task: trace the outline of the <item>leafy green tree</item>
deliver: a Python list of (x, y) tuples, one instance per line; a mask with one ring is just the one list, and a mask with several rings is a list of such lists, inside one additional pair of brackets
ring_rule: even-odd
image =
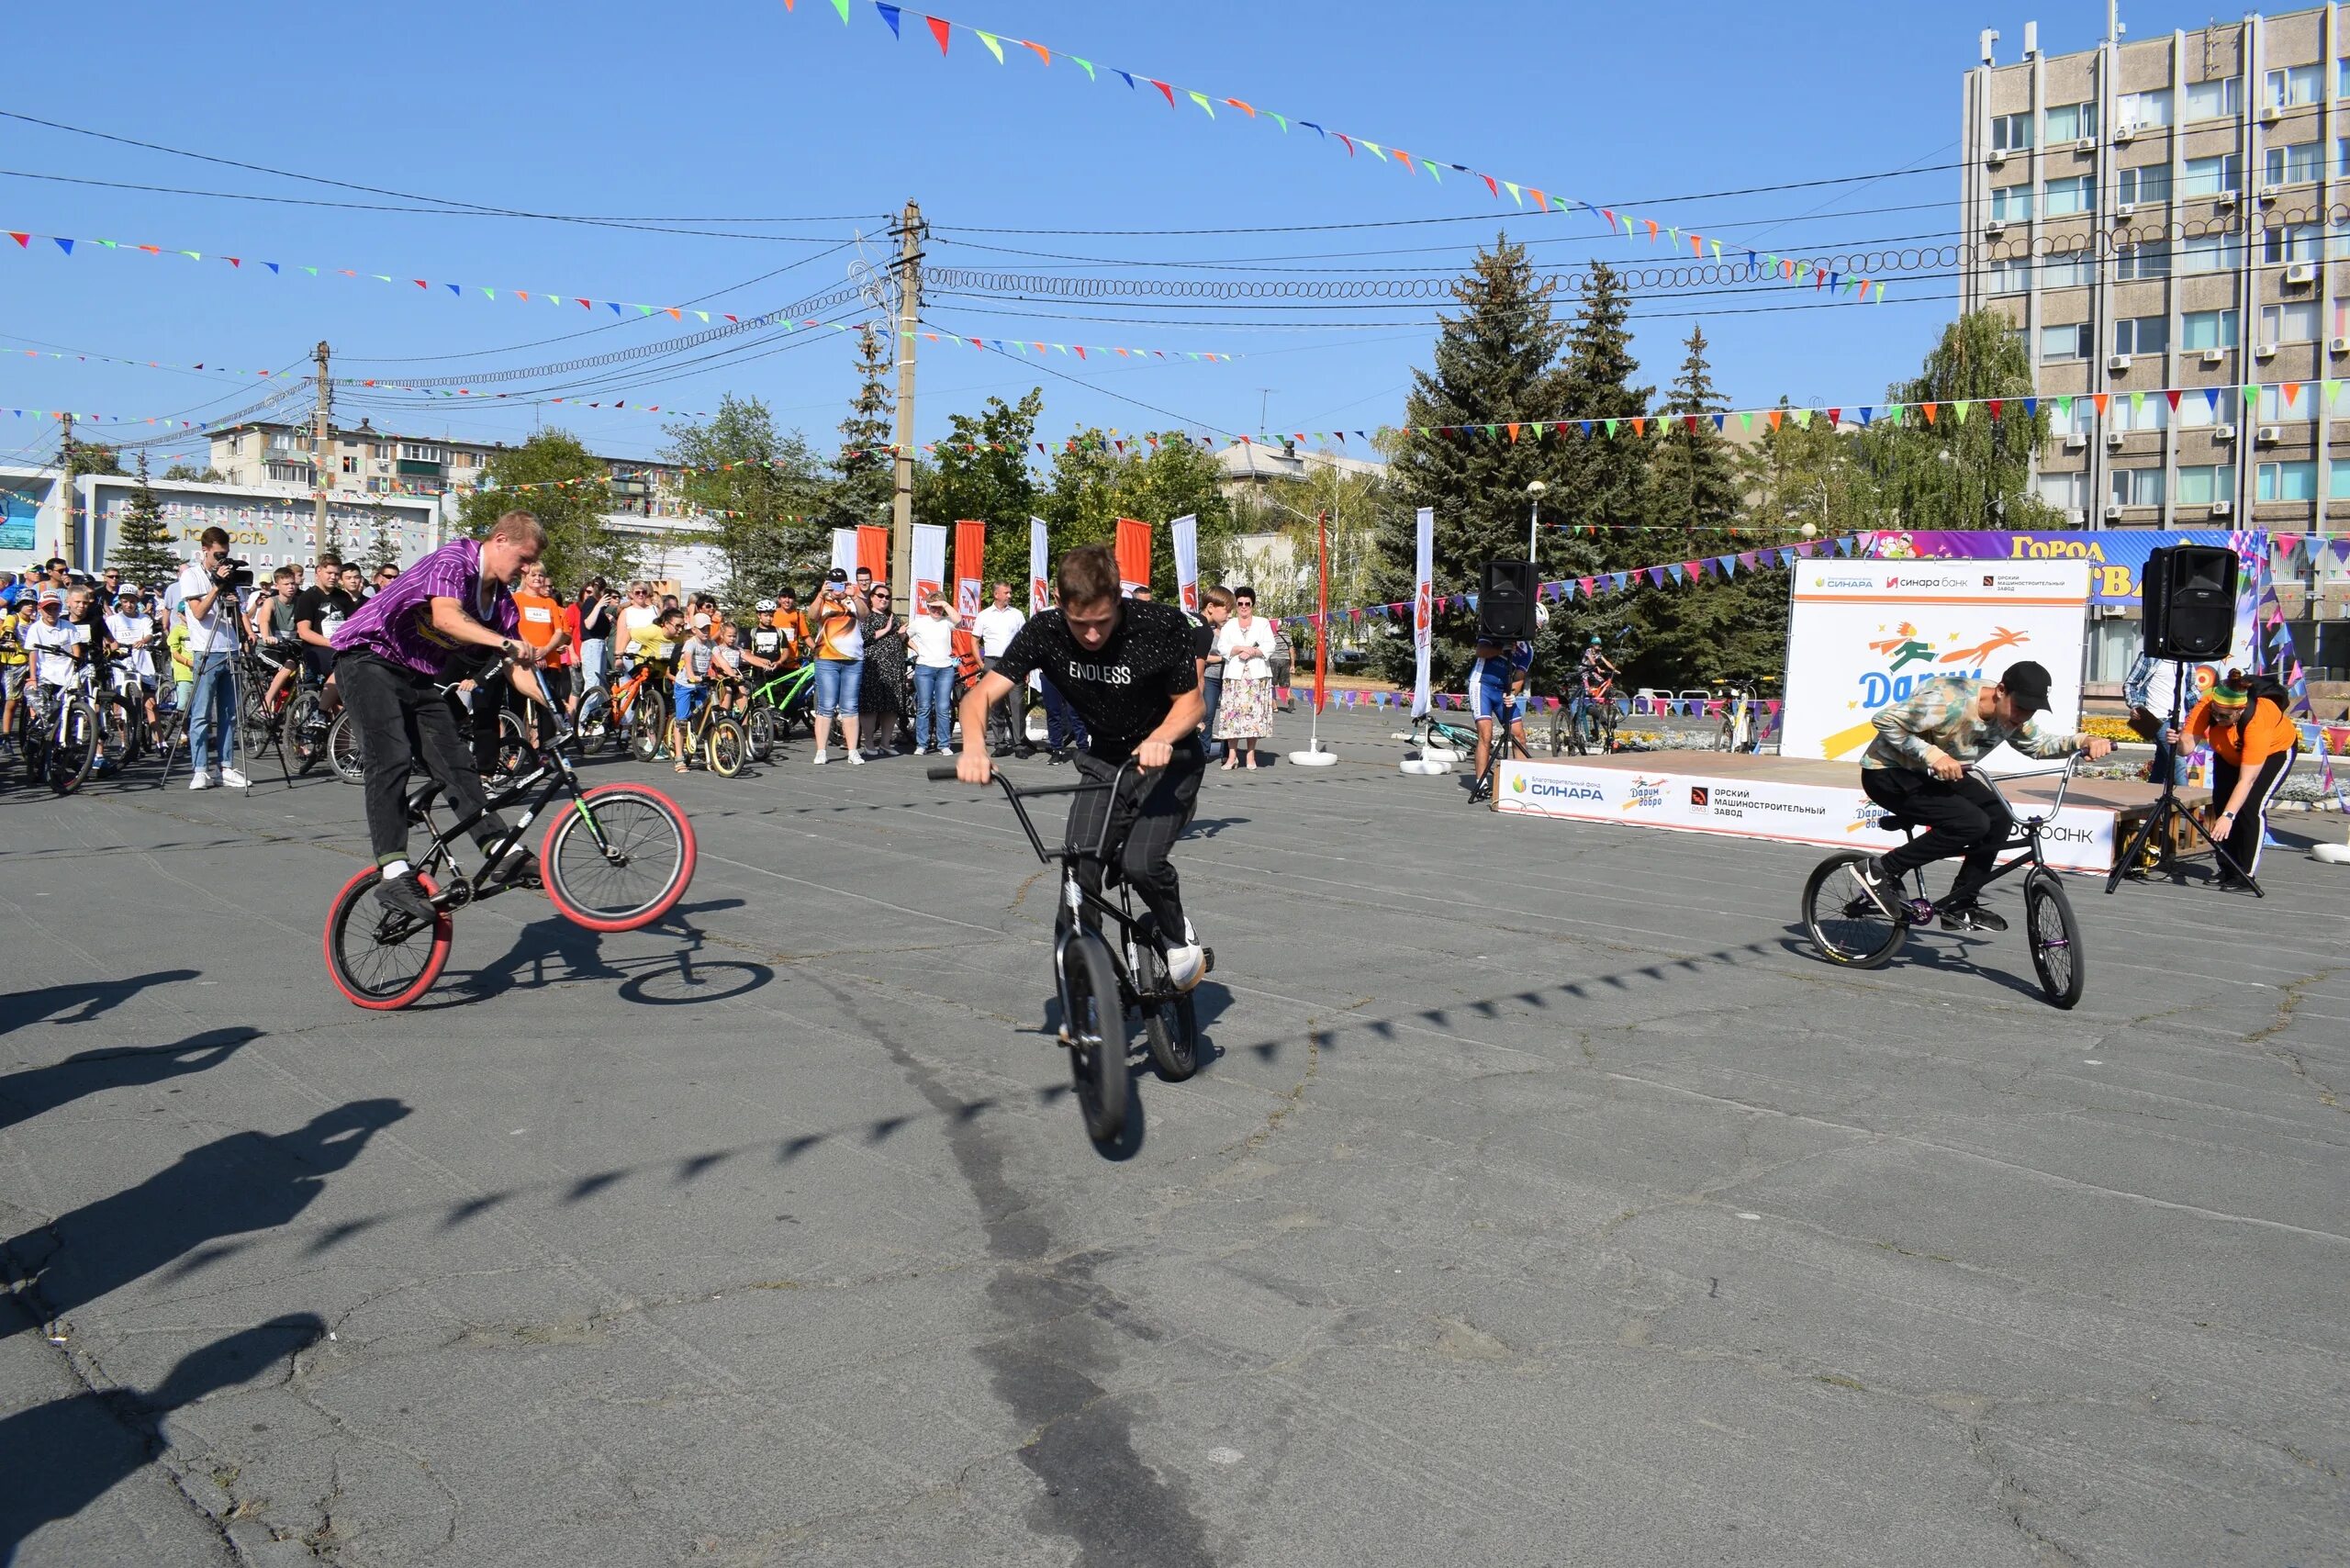
[(76, 442), (72, 449), (69, 476), (75, 477), (88, 475), (116, 476), (124, 476), (118, 448), (102, 443)]
[(180, 482), (223, 483), (224, 478), (218, 469), (207, 465), (200, 469), (191, 465), (181, 463), (174, 463), (167, 467), (161, 478), (166, 483)]
[(568, 431), (548, 427), (534, 433), (522, 444), (495, 451), (486, 472), (486, 482), (462, 498), (459, 526), (473, 538), (485, 537), (500, 514), (519, 509), (536, 515), (548, 532), (543, 559), (554, 583), (570, 592), (590, 573), (622, 581), (634, 573), (635, 543), (608, 522), (610, 469)]
[[(1553, 316), (1551, 282), (1538, 279), (1523, 248), (1503, 238), (1474, 259), (1468, 272), (1451, 286), (1460, 313), (1442, 317), (1430, 370), (1416, 370), (1391, 465), (1395, 507), (1382, 521), (1383, 600), (1411, 599), (1416, 508), (1434, 508), (1434, 590), (1441, 598), (1477, 590), (1486, 561), (1526, 558), (1530, 483), (1541, 480), (1556, 497), (1564, 487), (1577, 438), (1544, 434), (1544, 424), (1570, 417), (1575, 378), (1559, 359), (1569, 332)], [(1474, 619), (1462, 609), (1438, 617), (1435, 663), (1439, 684), (1456, 683), (1472, 655)], [(1391, 678), (1406, 678), (1412, 658), (1407, 642), (1384, 644), (1383, 665)], [(1546, 570), (1561, 558), (1557, 538), (1538, 543), (1536, 558)], [(1448, 434), (1439, 426), (1473, 427)]]
[(837, 476), (823, 508), (830, 526), (876, 525), (888, 522), (894, 494), (893, 401), (889, 381), (894, 364), (886, 351), (888, 339), (869, 323), (860, 331), (857, 354), (858, 389), (839, 429), (842, 441), (834, 466)]
[(1040, 386), (1013, 404), (990, 396), (977, 414), (957, 412), (948, 417), (949, 432), (935, 444), (932, 460), (917, 466), (913, 513), (918, 521), (950, 525), (957, 520), (979, 520), (987, 525), (986, 577), (990, 580), (1028, 581), (1028, 519), (1039, 514), (1039, 489), (1027, 461), (1044, 401)]
[(1739, 454), (1739, 477), (1748, 527), (1771, 538), (1783, 531), (1792, 535), (1808, 525), (1816, 536), (1830, 537), (1890, 525), (1872, 472), (1859, 458), (1858, 442), (1836, 431), (1824, 418), (1801, 418), (1782, 398), (1775, 425), (1763, 414), (1764, 427), (1757, 441)]
[[(1233, 509), (1217, 487), (1221, 473), (1214, 455), (1179, 431), (1126, 434), (1091, 429), (1079, 433), (1057, 454), (1035, 514), (1048, 522), (1048, 559), (1083, 544), (1113, 543), (1117, 518), (1129, 517), (1150, 522), (1154, 531), (1152, 585), (1155, 597), (1175, 603), (1177, 591), (1171, 549), (1164, 542), (1164, 525), (1179, 516), (1195, 515), (1202, 584), (1212, 585), (1231, 554), (1230, 542), (1238, 529)], [(1019, 541), (1024, 562), (1025, 531)]]
[(775, 594), (787, 584), (804, 585), (829, 559), (828, 531), (822, 518), (828, 488), (819, 460), (800, 431), (778, 432), (768, 407), (759, 399), (726, 394), (710, 420), (669, 425), (665, 458), (686, 468), (679, 484), (684, 499), (710, 520), (708, 541), (715, 546), (724, 571), (718, 589), (722, 602), (737, 609)]
[(2023, 411), (2023, 400), (2034, 395), (2029, 354), (2003, 315), (1985, 309), (1963, 317), (1946, 328), (1918, 377), (1888, 387), (1888, 402), (1946, 405), (1961, 399), (2002, 399), (2001, 417), (1994, 418), (1987, 408), (1941, 408), (1930, 423), (1914, 408), (1897, 421), (1874, 420), (1858, 437), (1862, 456), (1887, 506), (1908, 530), (2062, 529), (2063, 518), (2029, 489), (2032, 456), (2048, 434), (2046, 416)]
[(143, 451), (138, 456), (137, 488), (118, 516), (106, 565), (119, 571), (126, 582), (145, 585), (163, 584), (177, 576), (182, 563), (172, 546), (171, 533), (149, 484), (147, 457)]

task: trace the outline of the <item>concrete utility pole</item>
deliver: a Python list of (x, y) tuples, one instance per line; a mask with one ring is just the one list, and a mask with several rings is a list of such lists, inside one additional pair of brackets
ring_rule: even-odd
[(329, 425), (330, 404), (330, 351), (328, 342), (321, 340), (315, 348), (316, 377), (316, 400), (311, 447), (314, 471), (314, 524), (312, 543), (314, 555), (337, 545), (330, 519), (329, 503)]
[(60, 510), (62, 535), (56, 554), (76, 566), (81, 566), (77, 521), (78, 507), (73, 465), (74, 440), (73, 435), (74, 415), (66, 411), (61, 414), (62, 436), (60, 465), (61, 473)]
[(893, 599), (902, 598), (910, 606), (912, 590), (912, 533), (914, 466), (914, 419), (916, 353), (920, 297), (920, 241), (924, 232), (917, 202), (908, 200), (900, 225), (899, 310), (895, 332), (898, 374), (894, 431), (893, 497), (890, 577)]

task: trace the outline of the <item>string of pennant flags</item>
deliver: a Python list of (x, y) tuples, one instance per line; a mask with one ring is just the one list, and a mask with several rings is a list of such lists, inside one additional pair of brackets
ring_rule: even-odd
[[(1390, 142), (1381, 142), (1232, 96), (1189, 88), (1143, 73), (1096, 62), (1069, 51), (878, 0), (866, 0), (894, 39), (902, 40), (909, 19), (926, 31), (945, 57), (957, 32), (971, 36), (1001, 66), (1006, 63), (1005, 43), (1034, 55), (1043, 68), (1050, 68), (1057, 54), (1098, 85), (1106, 73), (1140, 95), (1155, 91), (1173, 111), (1187, 101), (1215, 121), (1220, 108), (1235, 111), (1249, 124), (1274, 126), (1285, 139), (1293, 129), (1313, 131), (1323, 143), (1341, 146), (1351, 162), (1366, 151), (1374, 164), (1393, 166), (1416, 180), (1424, 174), (1431, 190), (1441, 185), (1448, 170), (1482, 185), (1496, 203), (1505, 191), (1517, 208), (1570, 214), (1584, 212), (1601, 220), (1611, 233), (1679, 253), (1685, 245), (1692, 258), (1734, 263), (1743, 254), (1745, 280), (1804, 284), (1852, 295), (1856, 302), (1885, 297), (1883, 281), (1830, 272), (1817, 262), (1754, 251), (1740, 243), (1560, 194), (1539, 185), (1501, 178), (1467, 164), (1415, 154)], [(859, 7), (853, 0), (829, 0), (845, 27)], [(796, 13), (796, 0), (783, 0), (787, 13)]]

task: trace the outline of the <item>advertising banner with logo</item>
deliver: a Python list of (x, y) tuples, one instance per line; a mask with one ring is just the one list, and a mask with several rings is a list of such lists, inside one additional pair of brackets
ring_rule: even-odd
[(0, 566), (16, 571), (31, 563), (12, 557), (37, 552), (38, 518), (47, 493), (54, 487), (51, 480), (28, 480), (0, 485), (0, 551), (12, 558), (0, 561)]
[(1048, 561), (1047, 525), (1041, 520), (1031, 517), (1029, 564), (1031, 593), (1030, 614), (1039, 613), (1050, 606), (1050, 588)]
[(1197, 521), (1195, 515), (1187, 514), (1172, 521), (1169, 525), (1181, 608), (1192, 614), (1198, 613), (1200, 598), (1197, 561)]
[(944, 524), (912, 524), (911, 569), (913, 580), (908, 604), (916, 611), (933, 596), (939, 593), (944, 586), (946, 566), (947, 530)]
[[(1795, 565), (1781, 753), (1785, 757), (1856, 761), (1874, 734), (1874, 714), (1910, 697), (1919, 684), (1942, 677), (1996, 679), (2009, 665), (2027, 658), (2043, 665), (2051, 675), (2051, 709), (2041, 722), (2068, 732), (2078, 726), (2090, 563), (2067, 558), (2021, 561), (1799, 561)], [(2003, 747), (1986, 761), (1994, 772), (2025, 769), (2039, 764)]]
[(1412, 712), (1415, 718), (1428, 711), (1430, 702), (1433, 605), (1432, 578), (1433, 509), (1417, 509), (1416, 530), (1416, 586), (1413, 614), (1413, 632), (1416, 658), (1416, 678)]
[(985, 521), (958, 519), (955, 524), (955, 552), (956, 605), (958, 614), (974, 617), (985, 605)]
[[(1825, 785), (1550, 763), (1510, 761), (1500, 764), (1497, 809), (1509, 814), (1705, 833), (1884, 853), (1904, 841), (1876, 824), (1884, 813), (1860, 789), (1856, 771), (1851, 785)], [(2067, 805), (2042, 836), (2049, 864), (2065, 869), (2102, 874), (2109, 869), (2115, 851), (2116, 813), (2109, 808)]]

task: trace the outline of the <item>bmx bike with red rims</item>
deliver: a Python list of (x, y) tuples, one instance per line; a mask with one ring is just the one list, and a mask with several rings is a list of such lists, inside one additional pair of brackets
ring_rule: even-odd
[[(692, 879), (699, 852), (690, 823), (677, 805), (660, 791), (631, 783), (582, 790), (564, 747), (572, 738), (548, 719), (546, 741), (524, 744), (528, 761), (475, 812), (442, 830), (431, 815), (439, 781), (421, 782), (406, 797), (409, 821), (422, 831), (430, 846), (412, 861), (435, 913), (428, 922), (387, 909), (372, 897), (381, 872), (372, 866), (346, 881), (329, 912), (323, 938), (327, 968), (338, 990), (355, 1005), (376, 1011), (397, 1010), (423, 996), (442, 970), (451, 946), (453, 911), (519, 884), (499, 868), (550, 805), (554, 807), (539, 850), (541, 879), (549, 900), (565, 917), (588, 929), (609, 933), (637, 929), (659, 920), (675, 907)], [(480, 868), (468, 875), (457, 854), (465, 832), (487, 812), (527, 801), (527, 806), (504, 837), (486, 848)]]

